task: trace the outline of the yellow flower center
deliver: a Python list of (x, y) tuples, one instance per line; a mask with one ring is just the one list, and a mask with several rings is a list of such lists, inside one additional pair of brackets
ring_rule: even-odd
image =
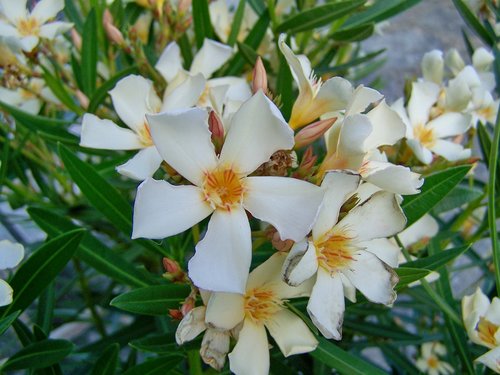
[(481, 317), (478, 324), (477, 329), (480, 340), (493, 347), (500, 343), (496, 343), (495, 334), (499, 327), (483, 317)]
[(260, 288), (255, 288), (247, 292), (244, 297), (245, 301), (244, 308), (246, 318), (250, 319), (255, 323), (264, 323), (280, 310), (283, 308), (283, 301), (268, 287), (258, 287)]
[(428, 367), (431, 369), (437, 369), (439, 365), (439, 361), (437, 357), (433, 356), (432, 356), (427, 359), (427, 360)]
[(350, 262), (354, 261), (353, 254), (361, 248), (355, 244), (355, 236), (349, 235), (347, 228), (334, 228), (334, 229), (322, 236), (319, 240), (315, 242), (317, 257), (320, 266), (331, 273), (338, 270), (349, 266)]
[(37, 19), (33, 17), (29, 17), (29, 18), (19, 20), (17, 26), (19, 33), (23, 36), (38, 36), (40, 31), (40, 25)]
[(477, 114), (482, 117), (488, 120), (489, 119), (493, 118), (495, 114), (495, 110), (492, 106), (488, 106), (477, 110)]
[(205, 199), (215, 209), (223, 209), (229, 211), (236, 206), (240, 205), (242, 200), (245, 189), (239, 175), (231, 168), (218, 168), (213, 171), (207, 173), (204, 181), (202, 187)]
[(435, 143), (436, 141), (436, 137), (434, 133), (433, 129), (427, 127), (423, 124), (417, 124), (419, 125), (415, 126), (413, 130), (414, 136), (424, 147), (428, 148), (432, 147)]

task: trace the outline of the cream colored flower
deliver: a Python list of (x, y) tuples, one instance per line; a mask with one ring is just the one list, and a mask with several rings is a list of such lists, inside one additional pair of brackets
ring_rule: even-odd
[[(17, 243), (13, 243), (7, 240), (2, 240), (0, 243), (0, 270), (3, 270), (16, 267), (20, 263), (24, 256), (24, 248), (21, 244)], [(9, 284), (5, 280), (0, 279), (0, 306), (4, 306), (12, 303), (13, 297), (13, 291)]]
[(447, 354), (446, 347), (438, 342), (430, 342), (428, 343), (424, 343), (421, 347), (421, 357), (417, 359), (416, 365), (419, 370), (429, 375), (438, 375), (442, 374), (445, 375), (454, 373), (453, 367), (448, 363), (444, 361), (440, 358)]

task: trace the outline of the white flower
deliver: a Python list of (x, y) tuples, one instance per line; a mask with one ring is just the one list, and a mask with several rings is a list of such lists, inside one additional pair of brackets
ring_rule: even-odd
[(324, 82), (315, 76), (312, 70), (310, 61), (304, 55), (296, 56), (289, 47), (285, 44), (285, 35), (281, 35), (279, 39), (279, 46), (289, 65), (293, 76), (299, 88), (299, 94), (293, 106), (291, 117), (289, 123), (293, 130), (310, 123), (326, 113), (345, 109), (353, 93), (352, 85), (345, 79), (338, 77), (331, 78)]
[[(13, 243), (7, 240), (2, 240), (0, 243), (0, 270), (3, 270), (16, 267), (20, 263), (24, 256), (24, 248), (21, 244), (17, 243)], [(9, 284), (5, 280), (0, 279), (0, 306), (4, 306), (12, 303), (13, 297), (13, 291)]]
[(254, 270), (249, 276), (244, 295), (227, 293), (213, 293), (208, 303), (206, 313), (206, 322), (208, 326), (229, 330), (242, 323), (237, 339), (237, 344), (229, 355), (230, 365), (230, 370), (238, 375), (265, 375), (269, 373), (269, 346), (266, 331), (266, 327), (285, 357), (292, 355), (313, 351), (317, 346), (318, 342), (307, 326), (303, 321), (284, 306), (286, 300), (310, 295), (311, 283), (305, 283), (298, 287), (290, 287), (281, 280), (280, 270), (287, 254), (281, 253), (276, 253)]
[(326, 175), (322, 185), (326, 190), (324, 201), (312, 230), (312, 237), (294, 245), (288, 256), (283, 268), (284, 279), (291, 285), (299, 285), (311, 277), (316, 276), (315, 284), (307, 308), (312, 320), (325, 337), (340, 340), (344, 309), (344, 295), (351, 300), (355, 301), (355, 289), (360, 290), (370, 301), (387, 305), (391, 305), (397, 296), (393, 289), (399, 279), (390, 267), (397, 267), (399, 248), (391, 243), (387, 238), (396, 234), (404, 228), (406, 220), (395, 195), (383, 191), (379, 191), (352, 209), (339, 220), (341, 207), (357, 190), (361, 176), (345, 171), (333, 171)]
[[(227, 0), (216, 0), (209, 3), (210, 18), (215, 32), (222, 42), (227, 43), (233, 24), (234, 16), (234, 12), (231, 12), (227, 3)], [(247, 34), (258, 19), (258, 17), (249, 4), (245, 2), (245, 8), (237, 39), (239, 41), (243, 41)]]
[(430, 164), (433, 159), (432, 153), (439, 155), (450, 161), (455, 161), (464, 159), (470, 157), (471, 152), (470, 149), (464, 149), (462, 145), (444, 139), (451, 137), (464, 134), (471, 125), (471, 116), (462, 113), (454, 112), (448, 112), (431, 119), (430, 116), (432, 106), (437, 102), (440, 89), (438, 85), (430, 82), (413, 82), (412, 87), (411, 96), (407, 108), (403, 108), (403, 103), (402, 99), (398, 100), (393, 106), (405, 123), (407, 127), (407, 131), (406, 136), (408, 145), (413, 151), (416, 157), (424, 164)]
[(25, 52), (31, 52), (38, 44), (40, 38), (53, 39), (58, 35), (67, 31), (73, 26), (71, 23), (57, 21), (46, 23), (51, 19), (55, 17), (64, 7), (64, 0), (42, 0), (37, 3), (31, 12), (27, 11), (26, 6), (27, 0), (0, 0), (0, 5), (3, 9), (3, 14), (6, 18), (6, 22), (0, 19), (0, 36), (8, 37), (14, 39), (19, 42)]
[(473, 342), (491, 349), (490, 351), (475, 360), (482, 363), (494, 371), (500, 374), (500, 299), (495, 296), (491, 302), (483, 292), (478, 287), (475, 293), (462, 299), (462, 312), (464, 324), (469, 337)]
[(421, 357), (417, 359), (416, 365), (419, 370), (427, 374), (432, 375), (438, 375), (442, 374), (445, 375), (454, 373), (453, 367), (448, 363), (441, 360), (440, 357), (445, 356), (447, 352), (445, 346), (439, 343), (435, 342), (424, 343), (421, 347)]
[(60, 102), (50, 89), (46, 86), (44, 80), (39, 78), (33, 78), (29, 80), (26, 88), (19, 88), (12, 90), (7, 89), (3, 87), (0, 87), (0, 96), (2, 101), (13, 106), (18, 107), (22, 110), (32, 114), (38, 114), (43, 103), (42, 99), (56, 104), (60, 104)]
[(249, 222), (245, 210), (276, 227), (282, 239), (300, 240), (309, 232), (323, 196), (322, 189), (304, 181), (291, 178), (263, 176), (246, 177), (279, 150), (292, 149), (294, 141), (293, 133), (277, 108), (260, 90), (234, 114), (220, 156), (216, 156), (208, 127), (208, 112), (199, 108), (169, 112), (148, 116), (152, 138), (163, 159), (181, 175), (194, 185), (174, 186), (165, 181), (147, 180), (139, 186), (135, 203), (133, 237), (162, 238), (174, 235), (191, 227), (213, 213), (204, 239), (196, 245), (196, 253), (189, 263), (189, 275), (195, 285), (206, 290), (239, 293), (244, 292), (251, 256), (251, 239)]
[(410, 226), (397, 235), (404, 246), (407, 247), (420, 243), (427, 244), (431, 238), (438, 234), (439, 228), (439, 224), (430, 214), (426, 214)]

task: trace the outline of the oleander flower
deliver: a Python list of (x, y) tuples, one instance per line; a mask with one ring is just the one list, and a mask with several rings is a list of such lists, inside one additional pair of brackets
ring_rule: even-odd
[(345, 109), (353, 93), (353, 89), (350, 82), (340, 77), (333, 77), (324, 82), (319, 78), (315, 76), (311, 68), (311, 64), (305, 55), (296, 56), (290, 48), (285, 44), (285, 35), (281, 35), (278, 43), (281, 51), (289, 64), (293, 76), (299, 88), (299, 94), (293, 106), (291, 117), (289, 122), (291, 129), (297, 129), (312, 122), (324, 114), (330, 112), (339, 111)]
[(475, 359), (475, 361), (482, 363), (497, 373), (500, 373), (500, 300), (497, 296), (490, 301), (480, 288), (477, 288), (476, 292), (471, 295), (462, 297), (462, 314), (465, 327), (468, 335), (472, 342), (490, 349), (487, 353)]
[(440, 359), (448, 353), (445, 346), (437, 342), (426, 342), (421, 347), (421, 356), (417, 359), (416, 364), (417, 368), (424, 373), (430, 375), (438, 375), (442, 374), (445, 375), (454, 373), (453, 367), (448, 363)]
[(413, 82), (411, 94), (407, 108), (404, 108), (402, 99), (399, 99), (393, 106), (405, 123), (407, 127), (406, 136), (408, 145), (412, 150), (417, 158), (424, 164), (430, 164), (433, 159), (433, 153), (437, 154), (450, 161), (455, 161), (465, 159), (471, 156), (471, 149), (466, 149), (460, 144), (447, 140), (447, 138), (463, 134), (467, 131), (471, 124), (471, 115), (455, 112), (447, 112), (434, 118), (430, 117), (432, 106), (437, 102), (440, 90), (439, 86), (431, 82)]
[[(10, 269), (16, 267), (20, 263), (24, 256), (24, 248), (21, 244), (17, 243), (13, 243), (7, 240), (2, 240), (0, 243), (0, 270)], [(9, 284), (5, 280), (0, 279), (0, 306), (5, 306), (12, 303), (13, 297), (13, 291)]]
[(399, 279), (391, 267), (397, 266), (399, 250), (387, 238), (401, 231), (407, 222), (395, 195), (384, 191), (377, 192), (347, 212), (341, 212), (341, 207), (356, 193), (360, 180), (360, 176), (348, 171), (332, 171), (325, 176), (322, 186), (326, 191), (323, 204), (312, 230), (312, 237), (295, 244), (288, 255), (282, 271), (285, 281), (291, 285), (299, 285), (310, 278), (315, 276), (315, 283), (307, 307), (311, 319), (325, 337), (340, 340), (344, 310), (344, 296), (355, 302), (355, 289), (359, 290), (372, 302), (391, 305), (397, 296), (393, 289)]
[(3, 10), (4, 20), (0, 19), (0, 36), (14, 39), (19, 43), (24, 51), (30, 52), (38, 45), (40, 38), (53, 39), (57, 36), (67, 31), (73, 27), (72, 23), (59, 21), (47, 22), (54, 18), (64, 7), (64, 0), (39, 0), (31, 12), (26, 9), (27, 0), (0, 0), (0, 4)]
[(153, 141), (164, 160), (193, 185), (174, 186), (167, 182), (148, 179), (139, 186), (135, 203), (133, 232), (132, 237), (161, 238), (168, 237), (184, 231), (212, 214), (205, 237), (196, 246), (196, 252), (189, 262), (189, 275), (195, 285), (206, 290), (223, 292), (244, 293), (251, 257), (251, 238), (249, 222), (245, 210), (276, 227), (282, 239), (301, 240), (309, 231), (315, 218), (323, 196), (323, 190), (315, 185), (294, 178), (267, 176), (248, 176), (277, 151), (292, 149), (294, 141), (293, 133), (277, 108), (260, 90), (241, 106), (232, 118), (220, 155), (216, 155), (208, 126), (208, 112), (200, 108), (176, 111), (147, 116)]
[(285, 357), (312, 351), (317, 347), (318, 342), (305, 323), (297, 316), (285, 307), (284, 303), (289, 299), (308, 296), (311, 290), (311, 282), (306, 282), (297, 287), (291, 287), (282, 281), (280, 271), (287, 254), (281, 253), (276, 253), (250, 273), (244, 294), (220, 293), (212, 293), (206, 308), (206, 325), (223, 330), (228, 330), (238, 327), (237, 342), (229, 356), (230, 370), (237, 375), (268, 375), (270, 365), (269, 346), (266, 329), (273, 338)]
[(0, 86), (0, 96), (2, 101), (8, 104), (19, 108), (22, 110), (35, 115), (38, 114), (44, 101), (56, 104), (60, 104), (59, 100), (50, 89), (45, 84), (44, 80), (39, 78), (31, 78), (24, 88), (19, 87), (15, 89), (8, 89)]

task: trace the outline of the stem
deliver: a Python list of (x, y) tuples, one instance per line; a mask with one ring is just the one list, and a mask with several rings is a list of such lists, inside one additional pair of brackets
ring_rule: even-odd
[(495, 189), (500, 142), (500, 111), (497, 116), (494, 132), (493, 140), (491, 145), (489, 163), (488, 199), (488, 220), (492, 245), (493, 260), (495, 272), (495, 278), (497, 293), (500, 293), (500, 250), (498, 240), (498, 236), (496, 224)]
[(202, 375), (203, 373), (201, 361), (200, 356), (198, 350), (191, 350), (187, 352), (188, 356), (188, 362), (190, 373), (192, 375)]

